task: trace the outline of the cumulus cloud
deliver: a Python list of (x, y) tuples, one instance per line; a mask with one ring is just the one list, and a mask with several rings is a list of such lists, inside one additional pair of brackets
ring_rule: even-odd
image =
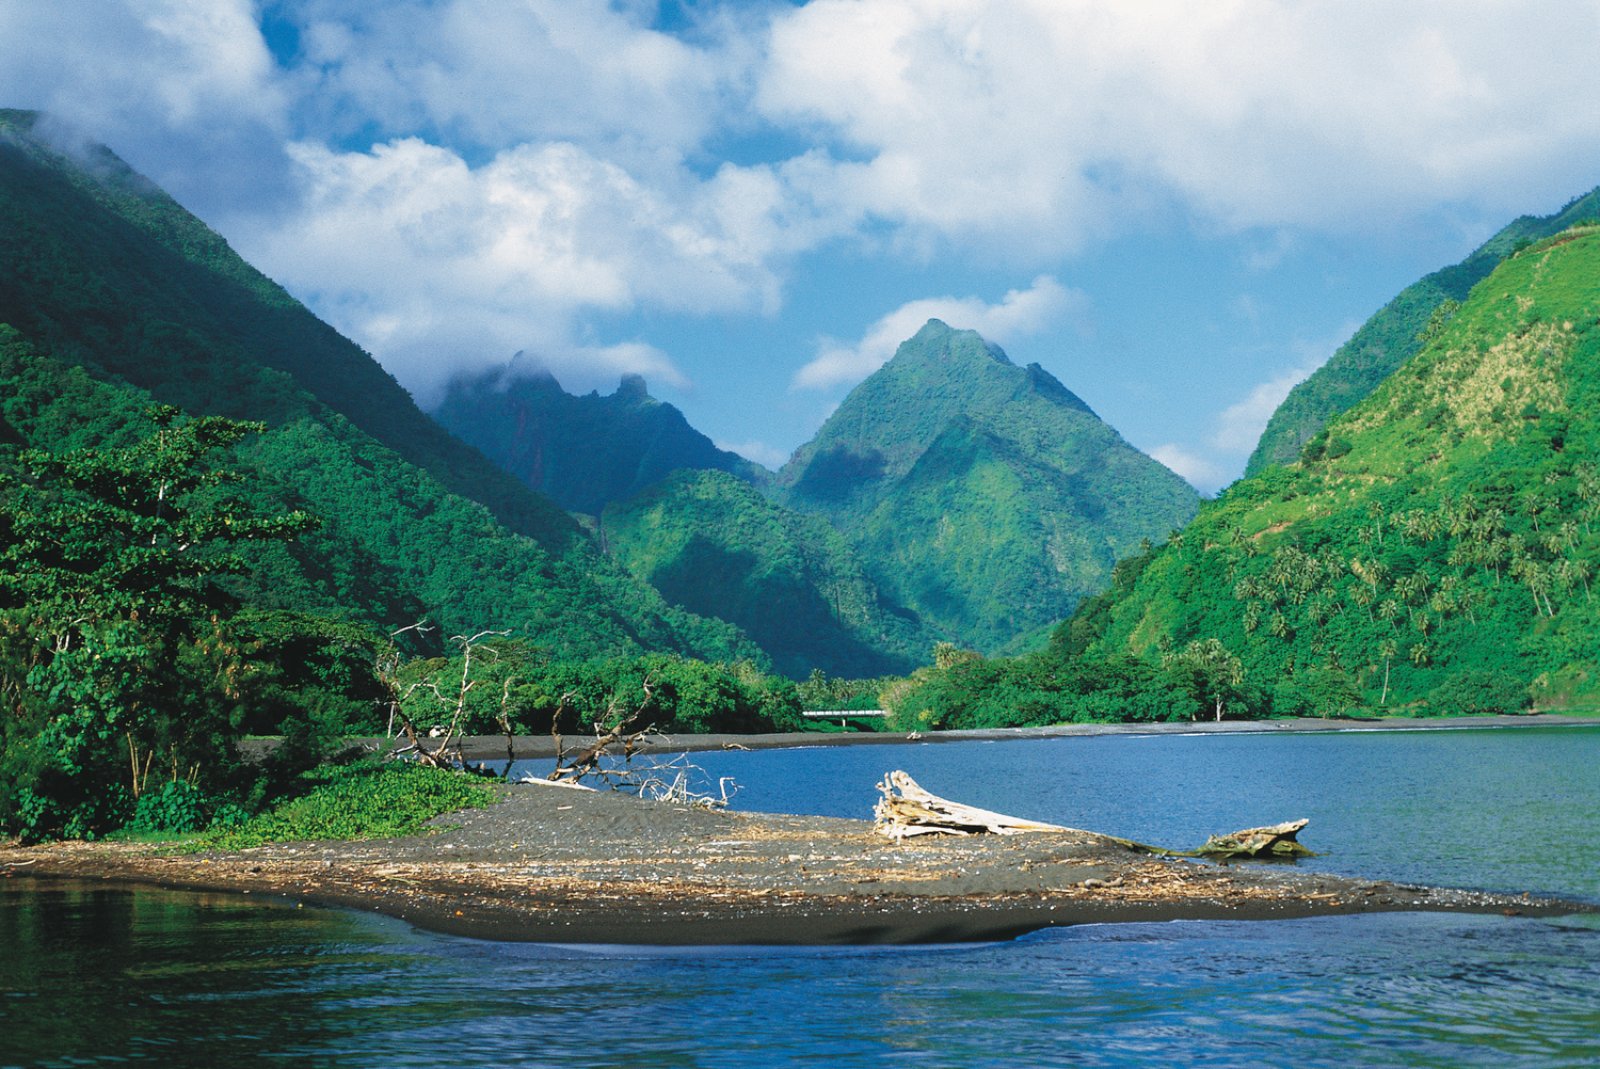
[(683, 386), (686, 379), (662, 353), (648, 346), (580, 344), (582, 315), (649, 308), (699, 313), (758, 311), (776, 306), (779, 279), (768, 263), (784, 238), (770, 216), (781, 194), (768, 176), (730, 168), (669, 198), (622, 169), (567, 143), (528, 145), (505, 150), (477, 169), (449, 149), (410, 138), (375, 146), (371, 152), (342, 152), (307, 142), (291, 147), (302, 199), (294, 215), (241, 230), (237, 240), (249, 257), (315, 304), (336, 326), (364, 342), (407, 386), (428, 395), (455, 371), (500, 360), (524, 348), (564, 375), (590, 379), (593, 371), (637, 371)]
[(935, 297), (910, 301), (876, 321), (856, 343), (842, 343), (827, 338), (819, 345), (817, 355), (796, 373), (790, 386), (799, 389), (826, 389), (861, 380), (888, 361), (901, 343), (915, 334), (930, 319), (940, 319), (955, 328), (976, 330), (987, 339), (1005, 347), (1016, 340), (1055, 329), (1073, 321), (1081, 322), (1089, 304), (1086, 295), (1063, 286), (1051, 276), (1038, 276), (1027, 290), (1009, 290), (997, 304), (977, 298)]
[(1182, 0), (1110, 5), (1094, 0), (885, 0), (869, 5), (840, 0), (818, 0), (776, 17), (757, 102), (776, 123), (812, 124), (829, 135), (835, 150), (829, 195), (876, 217), (939, 235), (1058, 255), (1109, 226), (1126, 226), (1155, 204), (1175, 200), (1204, 222), (1229, 228), (1351, 224), (1456, 198), (1507, 207), (1585, 187), (1600, 166), (1600, 110), (1549, 106), (1552, 101), (1594, 101), (1600, 94), (1600, 66), (1591, 61), (1600, 15), (1596, 0), (1547, 0), (1511, 5), (1489, 0), (1432, 0), (1401, 6), (1370, 0), (1197, 4)]
[(696, 46), (649, 27), (647, 12), (597, 0), (442, 0), (395, 0), (376, 5), (367, 0), (284, 0), (278, 14), (299, 27), (299, 65), (309, 84), (303, 107), (333, 137), (376, 129), (382, 137), (432, 130), (445, 137), (492, 148), (537, 141), (565, 141), (627, 154), (640, 163), (664, 147), (671, 159), (700, 145), (722, 116), (723, 84), (736, 76), (746, 51), (729, 38)]
[(224, 203), (232, 190), (263, 197), (279, 172), (289, 97), (260, 32), (251, 0), (143, 0), (122, 4), (80, 0), (59, 0), (51, 3), (0, 3), (0, 99), (6, 106), (43, 110), (87, 140), (112, 144), (121, 155), (190, 203)]
[[(1269, 271), (1318, 228), (1368, 227), (1450, 201), (1478, 220), (1499, 220), (1590, 186), (1600, 161), (1600, 68), (1590, 53), (1600, 30), (1600, 0), (1416, 0), (1262, 0), (1252, 3), (934, 0), (687, 5), (692, 30), (664, 33), (655, 3), (599, 0), (119, 0), (0, 1), (0, 103), (51, 110), (118, 150), (423, 393), (449, 368), (535, 350), (567, 374), (597, 367), (684, 379), (666, 353), (601, 325), (636, 313), (775, 314), (798, 258), (846, 249), (865, 258), (956, 253), (1030, 272), (1053, 272), (1090, 242), (1181, 214), (1208, 230), (1270, 233), (1248, 260)], [(801, 388), (841, 384), (870, 372), (930, 314), (1001, 339), (1069, 317), (1070, 294), (1048, 276), (995, 306), (968, 300), (912, 302), (849, 343), (826, 343), (793, 380)], [(260, 26), (272, 24), (276, 58)]]

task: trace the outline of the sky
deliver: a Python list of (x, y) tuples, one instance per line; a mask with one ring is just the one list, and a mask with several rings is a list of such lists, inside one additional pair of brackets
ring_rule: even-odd
[(719, 444), (773, 467), (811, 436), (844, 395), (931, 317), (985, 334), (1019, 363), (1041, 363), (1125, 436), (1209, 494), (1237, 476), (1275, 404), (1403, 286), (1468, 252), (1516, 215), (1551, 213), (1600, 182), (1600, 0), (858, 0), (0, 0), (0, 106), (47, 110), (63, 136), (104, 142), (221, 233), (235, 249), (375, 356), (427, 408), (454, 375), (500, 366), (521, 350), (574, 392), (613, 391), (621, 374), (637, 373)]

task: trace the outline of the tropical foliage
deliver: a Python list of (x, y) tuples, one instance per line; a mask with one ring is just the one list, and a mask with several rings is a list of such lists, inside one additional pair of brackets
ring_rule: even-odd
[(798, 680), (815, 669), (846, 676), (868, 676), (909, 671), (923, 659), (936, 638), (911, 612), (889, 602), (866, 574), (864, 566), (844, 537), (822, 518), (798, 513), (769, 501), (750, 485), (720, 471), (680, 471), (631, 499), (608, 506), (599, 530), (605, 549), (674, 604), (698, 614), (718, 617), (738, 626), (767, 652), (780, 672)]
[(1321, 367), (1293, 389), (1272, 416), (1247, 465), (1246, 475), (1256, 475), (1272, 464), (1289, 464), (1299, 459), (1301, 449), (1321, 431), (1329, 420), (1364, 399), (1388, 376), (1428, 344), (1471, 292), (1503, 259), (1535, 241), (1552, 236), (1584, 220), (1600, 217), (1600, 188), (1569, 202), (1561, 211), (1546, 217), (1523, 216), (1505, 227), (1459, 263), (1430, 274), (1408, 287), (1377, 312)]
[(976, 334), (931, 321), (883, 367), (852, 391), (819, 432), (777, 475), (781, 499), (792, 507), (824, 516), (851, 540), (878, 588), (946, 638), (989, 652), (1072, 611), (1079, 600), (1103, 590), (1115, 561), (1149, 538), (1162, 538), (1193, 515), (1197, 494), (1177, 476), (1130, 446), (1064, 386), (1036, 365), (1020, 368)]
[(1243, 480), (1206, 507), (1181, 536), (1131, 567), (1133, 583), (1065, 627), (1078, 648), (1153, 656), (1216, 640), (1239, 658), (1259, 712), (1338, 712), (1354, 706), (1440, 711), (1512, 709), (1538, 702), (1566, 701), (1593, 689), (1597, 602), (1591, 597), (1600, 550), (1600, 287), (1600, 227), (1582, 226), (1522, 249), (1479, 285), (1446, 322), (1435, 323), (1418, 355), (1306, 444), (1299, 463)]

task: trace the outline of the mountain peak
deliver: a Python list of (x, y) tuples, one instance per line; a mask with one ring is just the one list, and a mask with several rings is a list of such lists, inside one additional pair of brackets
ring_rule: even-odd
[(614, 399), (634, 403), (641, 403), (651, 400), (645, 378), (638, 374), (631, 373), (622, 375), (617, 389), (613, 395)]
[(823, 514), (842, 530), (852, 531), (866, 557), (877, 564), (873, 577), (890, 597), (967, 645), (990, 650), (1069, 611), (1078, 598), (1103, 586), (1115, 559), (1147, 538), (1158, 538), (1193, 515), (1196, 494), (1181, 480), (1130, 446), (1039, 364), (1020, 367), (977, 333), (930, 319), (884, 366), (852, 390), (819, 431), (780, 471), (777, 486), (793, 506)]
[(992, 362), (1007, 367), (1015, 366), (1007, 355), (999, 346), (986, 340), (975, 330), (953, 328), (938, 318), (931, 318), (914, 336), (900, 345), (891, 363), (902, 359), (932, 362), (948, 365), (967, 363), (980, 367)]
[(566, 510), (598, 516), (609, 502), (627, 498), (678, 469), (719, 470), (750, 480), (759, 478), (757, 466), (734, 454), (717, 448), (711, 440), (691, 426), (676, 407), (650, 397), (645, 378), (636, 374), (623, 375), (614, 394), (571, 395), (537, 363), (514, 360), (511, 370), (454, 379), (433, 417), (531, 488), (550, 496)]

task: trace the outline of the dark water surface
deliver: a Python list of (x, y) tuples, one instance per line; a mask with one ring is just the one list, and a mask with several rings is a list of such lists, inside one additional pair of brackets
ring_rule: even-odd
[[(480, 942), (422, 933), (385, 918), (216, 896), (12, 880), (0, 881), (0, 1065), (661, 1066), (964, 1065), (1581, 1066), (1600, 1064), (1600, 922), (1404, 913), (1297, 921), (1108, 925), (1044, 931), (1011, 943), (972, 947), (819, 951), (571, 949)], [(1308, 815), (1307, 842), (1330, 855), (1311, 863), (1335, 871), (1506, 890), (1540, 890), (1600, 900), (1600, 730), (1074, 739), (696, 755), (703, 768), (742, 781), (741, 807), (865, 815), (882, 772), (903, 767), (933, 791), (1007, 811), (1179, 846), (1242, 825)]]

